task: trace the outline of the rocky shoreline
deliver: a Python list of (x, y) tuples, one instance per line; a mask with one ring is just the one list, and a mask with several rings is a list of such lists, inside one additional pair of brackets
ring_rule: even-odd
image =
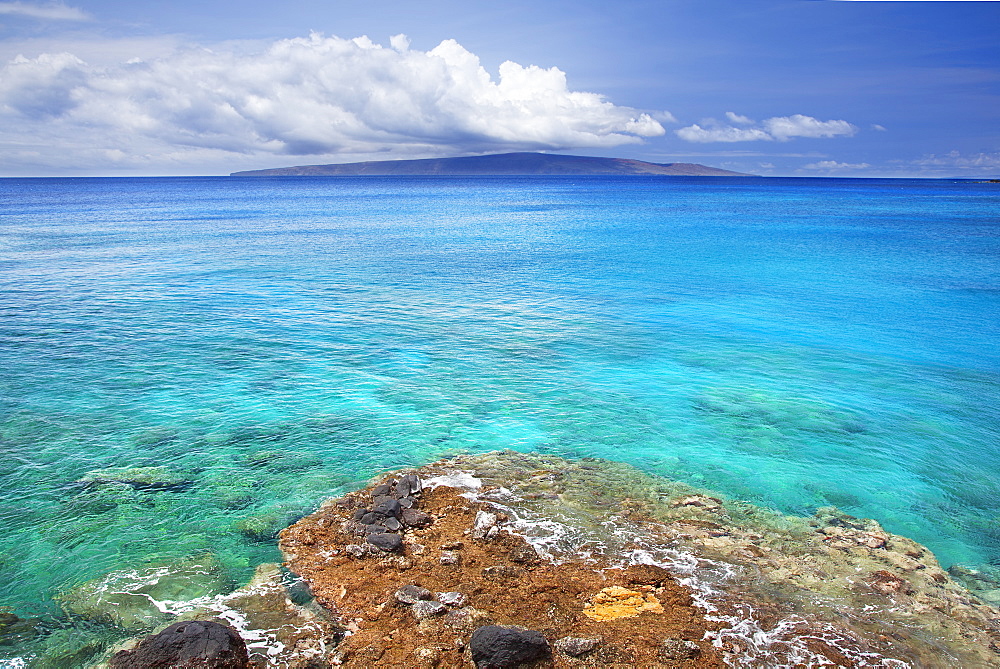
[[(350, 667), (378, 662), (402, 666), (424, 657), (423, 666), (472, 666), (467, 649), (471, 628), (452, 624), (459, 614), (451, 609), (419, 621), (393, 601), (393, 591), (407, 585), (462, 592), (479, 624), (517, 625), (542, 632), (554, 650), (540, 666), (657, 666), (712, 666), (753, 663), (858, 666), (995, 666), (1000, 664), (1000, 612), (958, 583), (923, 546), (883, 530), (875, 521), (853, 518), (834, 509), (822, 509), (812, 518), (792, 517), (712, 496), (681, 484), (651, 477), (619, 463), (596, 460), (571, 461), (538, 455), (503, 452), (453, 458), (416, 470), (428, 489), (419, 506), (432, 522), (399, 530), (399, 548), (386, 552), (374, 547), (371, 537), (384, 532), (359, 521), (376, 519), (357, 514), (377, 511), (379, 493), (391, 492), (392, 478), (329, 504), (281, 533), (281, 544), (289, 567), (309, 583), (321, 604), (352, 623), (352, 633), (337, 650), (336, 661)], [(630, 593), (623, 598), (652, 605), (631, 618), (597, 620), (587, 611), (617, 588)], [(578, 657), (558, 650), (566, 638), (600, 640)]]
[[(286, 564), (261, 564), (252, 582), (230, 593), (211, 554), (194, 556), (182, 565), (116, 572), (63, 593), (63, 607), (69, 615), (132, 631), (133, 639), (99, 653), (105, 659), (71, 666), (123, 667), (150, 666), (141, 653), (179, 653), (169, 666), (183, 666), (191, 647), (220, 652), (218, 663), (202, 657), (189, 666), (262, 667), (604, 667), (837, 666), (908, 667), (1000, 666), (1000, 616), (997, 584), (970, 569), (943, 570), (927, 548), (829, 507), (808, 518), (787, 516), (642, 473), (619, 462), (503, 452), (454, 457), (410, 471), (386, 474), (365, 488), (331, 501), (281, 532), (279, 542)], [(13, 630), (21, 623), (9, 616), (0, 625)]]
[(409, 474), (341, 498), (282, 532), (280, 543), (290, 569), (304, 578), (319, 602), (343, 621), (350, 632), (329, 660), (337, 666), (505, 667), (530, 662), (538, 666), (638, 666), (723, 667), (722, 657), (704, 636), (713, 626), (695, 605), (689, 593), (662, 567), (641, 564), (615, 570), (579, 560), (555, 563), (542, 557), (523, 536), (505, 531), (511, 518), (488, 503), (465, 497), (464, 490), (421, 471), (425, 478)]

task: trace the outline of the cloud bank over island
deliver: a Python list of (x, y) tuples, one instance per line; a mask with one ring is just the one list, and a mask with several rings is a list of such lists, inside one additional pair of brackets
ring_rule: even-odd
[(150, 61), (136, 59), (110, 67), (93, 66), (69, 52), (15, 58), (0, 71), (0, 118), (21, 137), (34, 137), (33, 145), (20, 145), (12, 130), (0, 131), (10, 159), (42, 165), (74, 159), (97, 165), (102, 162), (139, 165), (144, 161), (216, 161), (223, 156), (277, 156), (381, 155), (386, 158), (518, 150), (559, 150), (588, 147), (610, 148), (666, 134), (663, 126), (648, 113), (611, 103), (600, 94), (571, 90), (563, 70), (502, 62), (496, 80), (482, 65), (478, 57), (450, 38), (427, 51), (411, 50), (406, 36), (397, 35), (384, 47), (365, 37), (351, 39), (313, 34), (308, 37), (280, 40), (261, 51), (250, 53), (189, 47)]

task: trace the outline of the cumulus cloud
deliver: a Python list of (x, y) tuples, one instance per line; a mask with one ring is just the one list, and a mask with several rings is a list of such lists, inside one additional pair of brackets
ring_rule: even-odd
[(794, 138), (825, 138), (854, 135), (858, 129), (847, 121), (839, 120), (821, 121), (815, 118), (800, 114), (789, 116), (769, 118), (759, 123), (747, 117), (729, 111), (725, 114), (729, 122), (737, 125), (727, 125), (711, 118), (699, 124), (693, 124), (675, 131), (678, 137), (690, 142), (707, 143), (716, 142), (771, 141), (788, 141)]
[(185, 150), (261, 155), (328, 156), (384, 153), (393, 156), (618, 146), (665, 134), (662, 126), (649, 114), (613, 104), (597, 93), (572, 91), (562, 70), (504, 61), (495, 80), (475, 55), (451, 39), (428, 51), (412, 50), (405, 35), (393, 36), (387, 49), (365, 37), (346, 39), (316, 35), (275, 42), (263, 51), (247, 55), (191, 47), (150, 61), (136, 59), (110, 67), (93, 67), (70, 53), (15, 58), (0, 73), (0, 115), (9, 131), (54, 139), (61, 133), (90, 139), (86, 144), (133, 154), (140, 144), (145, 155)]
[(22, 2), (0, 2), (0, 15), (19, 15), (37, 19), (48, 20), (87, 21), (91, 18), (83, 11), (77, 8), (70, 7), (62, 3), (51, 3), (44, 5), (39, 5)]

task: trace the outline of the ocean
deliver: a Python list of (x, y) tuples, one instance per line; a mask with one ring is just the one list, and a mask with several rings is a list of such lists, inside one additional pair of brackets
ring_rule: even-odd
[[(213, 554), (235, 588), (261, 563), (280, 560), (273, 535), (327, 498), (357, 487), (383, 470), (422, 465), (447, 455), (502, 449), (624, 461), (642, 470), (787, 513), (807, 515), (830, 505), (926, 544), (946, 567), (960, 564), (1000, 578), (1000, 189), (994, 184), (955, 180), (621, 177), (0, 178), (0, 571), (0, 610), (85, 636), (60, 608), (64, 592), (107, 573)], [(28, 655), (28, 641), (0, 644), (0, 663)]]

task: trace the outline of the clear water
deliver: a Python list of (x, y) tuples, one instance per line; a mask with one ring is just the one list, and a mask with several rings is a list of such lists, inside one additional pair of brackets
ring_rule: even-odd
[[(5, 179), (0, 182), (0, 601), (21, 616), (56, 614), (55, 593), (109, 571), (213, 551), (237, 583), (277, 553), (265, 535), (380, 470), (421, 464), (454, 452), (509, 448), (624, 460), (647, 470), (795, 514), (832, 504), (929, 545), (945, 565), (1000, 563), (1000, 188), (972, 182), (792, 179), (592, 178), (337, 178)], [(161, 466), (189, 483), (172, 490), (95, 489), (74, 483), (96, 469)], [(249, 517), (264, 529), (257, 540), (240, 531)]]

